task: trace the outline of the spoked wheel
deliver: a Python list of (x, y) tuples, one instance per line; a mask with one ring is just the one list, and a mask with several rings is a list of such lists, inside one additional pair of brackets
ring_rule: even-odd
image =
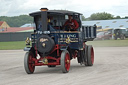
[(88, 66), (92, 66), (94, 62), (94, 51), (92, 46), (90, 45), (88, 45), (86, 49), (88, 50), (85, 50), (85, 55), (86, 59), (85, 57), (86, 61), (85, 65)]
[(35, 57), (34, 56), (32, 52), (26, 52), (24, 59), (24, 66), (26, 73), (31, 74), (34, 72), (35, 68), (34, 61), (31, 59)]
[(69, 72), (70, 66), (70, 55), (68, 51), (67, 50), (63, 50), (65, 51), (62, 51), (61, 56), (61, 68), (63, 73), (65, 73)]

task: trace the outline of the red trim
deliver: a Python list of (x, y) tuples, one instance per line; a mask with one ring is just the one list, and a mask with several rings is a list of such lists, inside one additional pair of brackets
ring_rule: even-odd
[(35, 66), (39, 66), (46, 65), (61, 65), (55, 62), (52, 63), (44, 64), (43, 63), (39, 63), (35, 64)]
[(94, 51), (92, 46), (91, 51), (91, 61), (93, 65), (94, 62)]
[(60, 48), (58, 44), (57, 46), (57, 56), (60, 56), (59, 51)]
[(60, 52), (59, 49), (60, 51), (60, 46), (66, 46), (64, 45), (60, 45), (59, 44), (55, 45), (55, 46), (51, 53), (50, 54), (54, 52), (56, 49), (57, 51), (57, 56), (60, 56)]
[[(60, 58), (61, 57), (57, 58), (50, 56), (45, 56), (46, 59), (51, 60), (56, 60), (53, 62), (48, 62), (48, 64), (44, 64), (43, 62), (38, 62), (44, 59), (44, 57), (40, 57), (40, 59), (32, 58), (32, 62), (33, 61), (36, 63), (33, 65), (37, 66), (46, 65), (60, 65)], [(66, 46), (64, 45), (57, 45), (59, 44), (55, 45), (55, 46), (51, 53), (50, 54), (57, 50), (57, 56), (60, 56), (60, 51), (61, 53), (60, 48), (60, 46)], [(35, 45), (36, 56), (38, 52), (37, 51), (37, 47)]]
[(33, 57), (30, 53), (29, 55), (28, 60), (28, 65), (31, 72), (34, 72), (35, 66), (34, 62), (33, 64), (34, 60), (33, 62)]
[(68, 53), (66, 53), (65, 58), (65, 67), (68, 72), (70, 68), (70, 58)]
[(77, 49), (74, 53), (76, 54), (73, 55), (72, 53), (72, 57), (75, 59), (77, 57), (78, 53)]
[(58, 44), (56, 45), (55, 46), (51, 53), (50, 54), (54, 52), (56, 49), (57, 51), (57, 56), (60, 56), (59, 52), (60, 46)]
[(56, 58), (49, 56), (45, 58), (49, 59), (56, 60), (57, 63), (60, 63), (60, 57), (58, 58)]
[(36, 44), (35, 47), (34, 46), (36, 53), (35, 51), (36, 55), (37, 57), (37, 52), (38, 54)]
[(47, 64), (42, 63), (44, 62), (38, 62), (44, 59), (42, 56), (40, 59), (32, 58), (32, 62), (33, 60), (35, 62), (35, 66), (48, 65), (60, 65), (60, 58), (55, 58), (51, 56), (46, 56), (45, 58), (49, 60), (50, 59), (55, 60), (55, 62), (50, 62)]

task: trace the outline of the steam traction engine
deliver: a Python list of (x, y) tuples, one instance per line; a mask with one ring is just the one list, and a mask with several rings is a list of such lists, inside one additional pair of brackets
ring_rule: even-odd
[[(57, 65), (61, 65), (62, 72), (65, 73), (69, 72), (70, 66), (70, 62), (73, 58), (77, 58), (78, 62), (78, 63), (83, 64), (86, 66), (92, 66), (94, 62), (94, 51), (92, 46), (90, 45), (88, 45), (84, 44), (88, 41), (93, 41), (94, 38), (96, 38), (96, 26), (82, 26), (81, 18), (82, 14), (80, 13), (70, 11), (60, 10), (49, 10), (46, 8), (41, 8), (41, 11), (30, 13), (30, 17), (31, 16), (34, 18), (35, 28), (34, 32), (31, 35), (31, 46), (27, 47), (24, 48), (25, 51), (27, 51), (24, 58), (24, 66), (26, 73), (31, 74), (34, 72), (35, 68), (35, 66), (39, 66), (46, 65), (49, 67), (56, 67)], [(72, 15), (74, 20), (75, 18), (79, 24), (79, 28), (77, 30), (73, 31), (69, 30), (65, 30), (66, 27), (63, 27), (64, 22), (68, 19), (67, 15)], [(26, 45), (28, 45), (30, 44), (30, 40), (28, 38), (26, 41)]]

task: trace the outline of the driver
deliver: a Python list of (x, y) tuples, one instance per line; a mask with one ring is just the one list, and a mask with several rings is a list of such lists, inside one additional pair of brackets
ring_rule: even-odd
[(77, 30), (77, 29), (79, 26), (78, 22), (74, 19), (73, 19), (72, 15), (68, 15), (68, 19), (65, 23), (64, 26), (66, 31), (71, 30), (69, 31), (73, 31)]
[(56, 31), (53, 27), (51, 22), (50, 22), (53, 17), (52, 16), (48, 16), (47, 21), (48, 23), (47, 28), (48, 26), (48, 30), (52, 31)]

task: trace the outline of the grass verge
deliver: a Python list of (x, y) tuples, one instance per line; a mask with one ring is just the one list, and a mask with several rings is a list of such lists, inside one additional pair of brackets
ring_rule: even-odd
[(25, 46), (25, 41), (17, 41), (13, 42), (0, 42), (0, 50), (10, 50), (19, 49), (23, 49)]
[[(124, 40), (107, 40), (93, 41), (89, 41), (85, 44), (89, 45), (93, 45), (95, 47), (124, 47), (128, 46), (128, 39)], [(10, 50), (23, 49), (26, 45), (25, 46), (25, 41), (17, 41), (13, 42), (0, 42), (0, 50)]]
[(128, 39), (124, 40), (107, 40), (93, 41), (89, 41), (88, 40), (87, 45), (93, 45), (95, 47), (124, 47), (128, 46)]

